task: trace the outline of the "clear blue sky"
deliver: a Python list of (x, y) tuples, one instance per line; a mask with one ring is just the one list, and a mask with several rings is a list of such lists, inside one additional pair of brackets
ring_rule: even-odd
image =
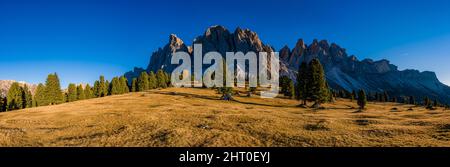
[(65, 87), (69, 82), (80, 83), (92, 83), (102, 73), (109, 79), (130, 70), (135, 66), (146, 67), (152, 52), (167, 43), (169, 34), (174, 33), (190, 44), (195, 37), (203, 33), (207, 27), (219, 24), (233, 30), (238, 26), (256, 31), (262, 40), (278, 49), (286, 44), (292, 47), (299, 37), (309, 42), (315, 38), (324, 39), (337, 43), (359, 58), (389, 59), (401, 69), (410, 68), (435, 71), (442, 82), (450, 84), (450, 18), (450, 1), (444, 0), (338, 0), (305, 0), (243, 1), (180, 1), (174, 0), (157, 2), (128, 0), (119, 1), (77, 0), (41, 1), (0, 0), (0, 79), (12, 79), (36, 83), (43, 82), (48, 73), (57, 71)]

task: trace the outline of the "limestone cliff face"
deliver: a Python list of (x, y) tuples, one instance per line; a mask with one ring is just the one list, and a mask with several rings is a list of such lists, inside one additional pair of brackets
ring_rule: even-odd
[[(450, 103), (450, 87), (441, 83), (433, 72), (420, 72), (416, 70), (409, 70), (399, 71), (397, 67), (386, 60), (375, 61), (370, 59), (358, 60), (356, 56), (348, 55), (345, 49), (334, 43), (330, 43), (325, 40), (314, 40), (311, 44), (307, 44), (301, 38), (291, 50), (287, 45), (279, 50), (280, 62), (280, 75), (285, 75), (295, 80), (296, 75), (299, 65), (304, 61), (309, 62), (314, 58), (318, 58), (324, 67), (326, 72), (326, 76), (330, 86), (335, 89), (344, 89), (350, 91), (360, 89), (364, 89), (369, 92), (382, 91), (387, 91), (393, 96), (406, 96), (413, 95), (419, 98), (426, 96), (433, 98), (438, 98), (440, 101)], [(202, 48), (203, 54), (212, 51), (216, 51), (225, 56), (225, 52), (241, 52), (245, 53), (251, 51), (256, 53), (263, 52), (273, 52), (274, 50), (271, 46), (263, 43), (256, 33), (248, 29), (236, 28), (235, 32), (231, 32), (223, 26), (212, 26), (206, 30), (204, 34), (196, 38), (193, 42), (195, 44), (202, 44)], [(155, 71), (162, 69), (170, 73), (177, 66), (170, 64), (172, 54), (178, 51), (185, 51), (192, 55), (193, 46), (186, 46), (182, 40), (172, 34), (167, 45), (152, 54), (147, 71)], [(243, 75), (244, 69), (238, 67), (237, 71), (238, 75)], [(138, 76), (129, 71), (127, 76), (131, 82), (131, 76)]]

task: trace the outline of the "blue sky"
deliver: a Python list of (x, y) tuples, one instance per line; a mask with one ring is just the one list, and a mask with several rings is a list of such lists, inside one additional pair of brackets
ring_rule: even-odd
[(348, 53), (356, 55), (360, 59), (369, 58), (376, 59), (389, 59), (401, 69), (414, 68), (414, 69), (435, 71), (442, 82), (450, 84), (450, 18), (450, 1), (440, 0), (311, 0), (241, 1), (236, 0), (220, 1), (166, 1), (109, 0), (66, 0), (62, 1), (52, 0), (31, 1), (17, 0), (0, 0), (0, 79), (11, 79), (35, 83), (44, 82), (47, 73), (58, 72), (64, 87), (70, 82), (77, 83), (91, 83), (102, 74), (109, 78), (120, 75), (136, 66), (147, 67), (152, 52), (167, 43), (169, 34), (174, 33), (190, 44), (195, 37), (204, 33), (206, 28), (213, 25), (223, 25), (232, 30), (238, 26), (256, 31), (262, 40), (278, 49), (287, 44), (292, 48), (299, 37), (305, 39), (308, 43), (314, 39), (326, 39), (347, 49)]

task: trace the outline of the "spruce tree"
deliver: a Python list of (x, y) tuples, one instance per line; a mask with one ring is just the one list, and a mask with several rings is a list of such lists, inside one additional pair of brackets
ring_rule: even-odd
[(91, 86), (90, 86), (88, 83), (85, 87), (84, 91), (85, 99), (89, 99), (93, 98), (93, 94)]
[(33, 99), (32, 94), (27, 85), (25, 84), (23, 88), (24, 94), (24, 105), (23, 103), (24, 108), (29, 108), (33, 107)]
[(357, 103), (359, 107), (362, 111), (363, 108), (364, 110), (367, 103), (366, 95), (364, 90), (359, 90), (358, 94), (358, 98)]
[(144, 91), (149, 89), (149, 81), (147, 71), (146, 73), (145, 71), (141, 73), (138, 79), (138, 84), (137, 91)]
[(132, 79), (131, 90), (133, 92), (137, 92), (137, 87), (138, 87), (137, 83), (137, 79), (135, 78)]
[(426, 108), (427, 107), (431, 106), (431, 100), (427, 97), (425, 97), (423, 101), (424, 101), (423, 104)]
[(111, 82), (110, 84), (109, 80), (106, 80), (105, 84), (106, 86), (106, 90), (103, 91), (107, 91), (105, 93), (105, 96), (111, 95)]
[(416, 104), (415, 97), (414, 96), (410, 96), (409, 99), (409, 104), (415, 105)]
[(121, 76), (119, 79), (120, 85), (120, 92), (121, 94), (128, 93), (129, 93), (128, 81), (125, 76)]
[(296, 95), (298, 100), (302, 100), (302, 105), (306, 105), (306, 101), (308, 100), (309, 94), (308, 90), (309, 74), (310, 73), (308, 65), (306, 62), (302, 62), (300, 66), (299, 67), (297, 78), (296, 90), (295, 91)]
[(149, 76), (149, 89), (154, 89), (158, 87), (158, 84), (156, 76), (153, 71), (150, 71)]
[(113, 95), (121, 94), (121, 90), (120, 83), (119, 79), (116, 77), (114, 77), (111, 82), (111, 86), (110, 90), (111, 88), (110, 92), (112, 96)]
[(166, 79), (167, 78), (163, 70), (161, 69), (159, 70), (158, 70), (156, 75), (157, 87), (160, 88), (167, 88), (167, 84)]
[(309, 84), (308, 88), (311, 96), (311, 100), (315, 102), (314, 106), (315, 108), (319, 107), (321, 103), (325, 102), (328, 98), (328, 89), (326, 81), (325, 76), (324, 70), (319, 60), (318, 59), (314, 59), (310, 62), (309, 66), (311, 70), (310, 71), (310, 75), (311, 75)]
[(77, 100), (77, 89), (76, 85), (71, 83), (71, 84), (68, 85), (67, 96), (67, 102), (73, 102)]
[(36, 107), (41, 106), (48, 105), (48, 99), (46, 99), (46, 92), (45, 92), (46, 90), (44, 85), (40, 83), (37, 87), (35, 91), (34, 99), (36, 106)]
[(59, 104), (63, 102), (63, 94), (61, 89), (60, 82), (58, 75), (55, 73), (53, 74), (49, 74), (46, 81), (45, 86), (45, 104), (43, 105), (48, 105)]
[(295, 94), (295, 88), (294, 83), (293, 81), (289, 79), (289, 84), (288, 82), (287, 86), (288, 84), (287, 89), (284, 95), (290, 98), (293, 98)]
[(14, 82), (9, 89), (7, 95), (7, 109), (8, 111), (20, 109), (27, 107), (23, 105), (27, 103), (24, 103), (25, 95), (24, 91), (22, 87), (21, 88), (19, 84), (20, 83)]
[(355, 90), (352, 90), (352, 93), (350, 95), (351, 102), (354, 102), (352, 101), (356, 98), (356, 94)]
[(85, 90), (84, 90), (82, 85), (81, 84), (77, 86), (77, 100), (82, 100), (86, 99)]
[(288, 90), (287, 91), (289, 84), (289, 83), (291, 80), (286, 76), (281, 76), (280, 75), (279, 80), (280, 93), (285, 94), (283, 95), (287, 94)]
[(1, 96), (0, 97), (0, 112), (2, 112), (6, 111), (6, 107), (7, 101), (6, 103), (6, 98), (5, 98)]
[(93, 89), (94, 97), (99, 98), (97, 97), (101, 97), (102, 92), (100, 86), (100, 82), (98, 81), (96, 81), (95, 80)]
[(108, 91), (109, 83), (108, 85), (106, 80), (105, 82), (105, 79), (103, 75), (101, 75), (100, 78), (98, 88), (98, 97), (104, 97), (108, 95)]
[(384, 91), (383, 96), (383, 102), (388, 102), (389, 100), (390, 99), (387, 91)]
[(434, 99), (433, 104), (434, 107), (438, 107), (439, 105), (439, 103), (437, 99)]

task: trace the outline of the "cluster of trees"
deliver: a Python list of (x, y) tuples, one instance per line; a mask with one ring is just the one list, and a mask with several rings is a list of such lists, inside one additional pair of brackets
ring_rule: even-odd
[(158, 70), (156, 74), (152, 72), (148, 73), (143, 71), (138, 78), (134, 78), (130, 86), (126, 77), (122, 76), (118, 77), (114, 77), (111, 81), (105, 80), (105, 76), (100, 76), (99, 80), (95, 81), (93, 88), (88, 84), (84, 86), (71, 83), (65, 92), (61, 89), (59, 77), (56, 73), (49, 74), (46, 80), (45, 84), (39, 84), (37, 87), (33, 96), (30, 89), (25, 84), (22, 88), (18, 82), (12, 84), (8, 92), (6, 97), (0, 97), (0, 111), (8, 111), (33, 107), (59, 104), (67, 102), (72, 102), (80, 100), (95, 98), (121, 94), (132, 92), (136, 92), (159, 88), (165, 88), (170, 86), (170, 75), (162, 70)]
[(302, 101), (302, 105), (306, 105), (307, 101), (313, 101), (314, 103), (313, 107), (319, 107), (321, 103), (332, 101), (332, 94), (325, 77), (325, 75), (323, 67), (318, 59), (313, 59), (308, 63), (302, 62), (299, 68), (297, 77), (296, 84), (290, 79), (285, 76), (280, 77), (280, 83), (281, 93), (288, 97), (292, 98), (294, 97), (297, 99)]
[(138, 78), (133, 78), (131, 85), (131, 91), (134, 92), (146, 91), (147, 90), (159, 88), (166, 88), (170, 86), (171, 85), (170, 80), (170, 75), (164, 71), (162, 70), (158, 70), (155, 75), (154, 71), (150, 71), (150, 73), (145, 72), (145, 71), (140, 74)]

